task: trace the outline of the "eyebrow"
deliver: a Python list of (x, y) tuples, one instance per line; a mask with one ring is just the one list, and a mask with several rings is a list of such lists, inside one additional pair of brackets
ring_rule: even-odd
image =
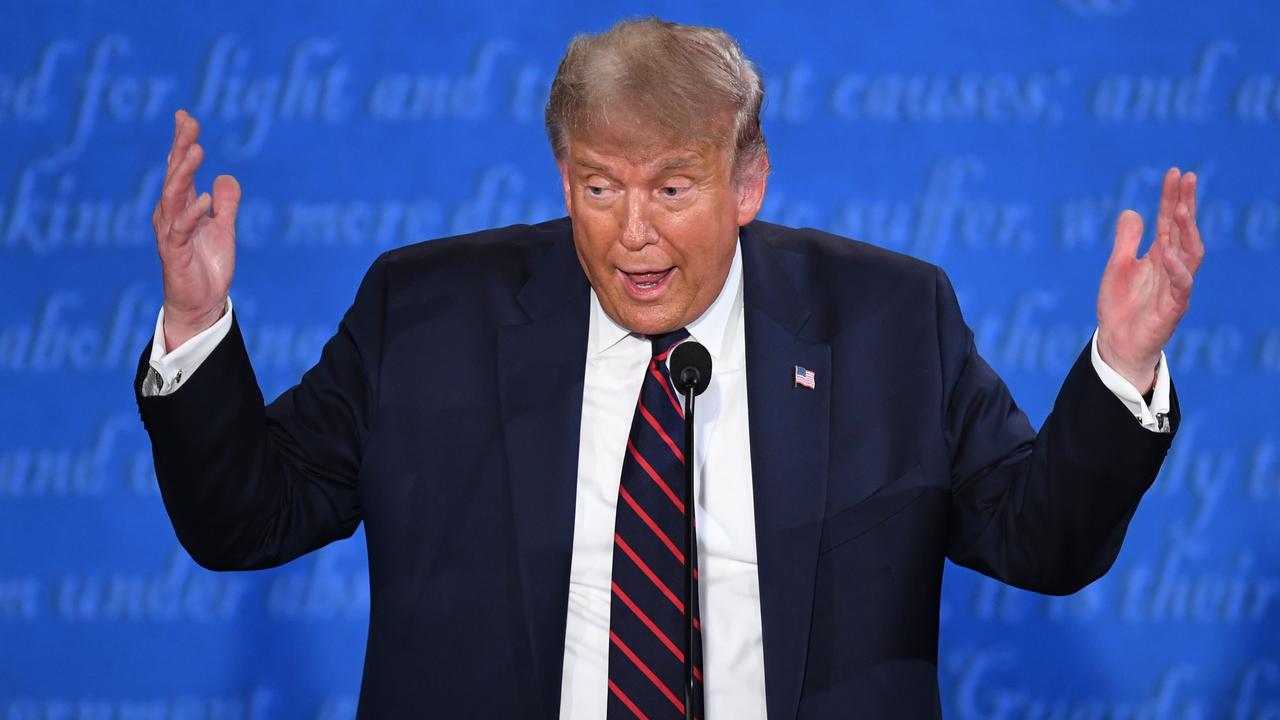
[(602, 166), (587, 161), (579, 157), (575, 157), (573, 161), (575, 165), (606, 174), (609, 174), (608, 169)]
[[(663, 171), (686, 168), (696, 165), (700, 158), (696, 154), (686, 153), (666, 159), (657, 166), (657, 170)], [(581, 157), (573, 157), (573, 163), (577, 166), (611, 176), (610, 170), (603, 166), (589, 161)]]
[(659, 165), (659, 170), (667, 170), (684, 168), (696, 165), (699, 159), (698, 156), (691, 154), (683, 154), (666, 160)]

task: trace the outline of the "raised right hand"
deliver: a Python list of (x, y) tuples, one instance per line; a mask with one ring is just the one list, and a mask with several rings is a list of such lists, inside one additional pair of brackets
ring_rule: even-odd
[(211, 193), (196, 194), (193, 177), (203, 158), (203, 149), (196, 142), (199, 132), (198, 122), (182, 109), (175, 114), (175, 132), (162, 193), (152, 217), (163, 271), (165, 348), (170, 352), (195, 335), (213, 325), (224, 313), (234, 269), (235, 253), (235, 217), (241, 195), (240, 186), (233, 176), (225, 175), (216, 177)]

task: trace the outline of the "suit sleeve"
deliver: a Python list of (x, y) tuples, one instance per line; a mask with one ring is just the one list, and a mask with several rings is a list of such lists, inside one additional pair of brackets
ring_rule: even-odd
[(135, 392), (142, 419), (151, 440), (156, 474), (164, 503), (181, 544), (200, 565), (213, 570), (244, 570), (276, 566), (354, 532), (362, 519), (358, 481), (363, 449), (377, 400), (377, 375), (385, 306), (384, 264), (380, 259), (369, 271), (335, 335), (326, 343), (318, 363), (295, 385), (266, 408), (236, 319), (227, 336), (179, 390), (167, 396), (143, 397), (139, 389), (147, 373), (149, 350), (143, 353), (135, 380)]
[[(937, 280), (938, 328), (944, 386), (943, 431), (950, 451), (952, 499), (949, 521), (948, 556), (955, 562), (1021, 588), (1052, 594), (1067, 594), (1079, 590), (1105, 573), (1113, 564), (1139, 500), (1156, 477), (1174, 434), (1145, 430), (1121, 401), (1104, 385), (1093, 368), (1088, 344), (1071, 368), (1039, 433), (1035, 432), (1001, 380), (978, 353), (947, 278), (939, 270)], [(1179, 416), (1176, 393), (1171, 392), (1171, 427), (1176, 431)]]

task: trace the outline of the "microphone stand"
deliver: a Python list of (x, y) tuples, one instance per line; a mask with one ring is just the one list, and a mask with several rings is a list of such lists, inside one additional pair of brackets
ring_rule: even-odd
[(685, 709), (685, 720), (694, 720), (693, 701), (695, 697), (694, 684), (694, 659), (691, 653), (695, 646), (695, 629), (693, 625), (694, 604), (697, 600), (694, 566), (697, 556), (697, 549), (695, 529), (696, 513), (694, 485), (696, 458), (694, 443), (694, 422), (695, 396), (709, 388), (712, 369), (712, 359), (707, 349), (693, 340), (679, 345), (672, 350), (669, 361), (670, 371), (677, 389), (684, 398), (685, 443), (684, 528), (685, 561), (684, 565), (685, 597), (684, 629)]
[(692, 704), (694, 696), (694, 684), (692, 651), (695, 643), (693, 617), (696, 587), (694, 577), (693, 566), (696, 555), (696, 541), (694, 533), (695, 517), (694, 468), (696, 463), (694, 449), (694, 411), (695, 385), (691, 383), (684, 388), (685, 452), (685, 475), (684, 498), (685, 511), (684, 537), (685, 559), (684, 570), (686, 609), (684, 618), (685, 628), (685, 720), (694, 720)]

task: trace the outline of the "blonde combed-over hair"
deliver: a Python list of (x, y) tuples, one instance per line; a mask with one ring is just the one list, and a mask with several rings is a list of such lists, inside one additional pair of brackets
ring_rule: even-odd
[(640, 128), (650, 132), (633, 138), (637, 145), (655, 145), (672, 141), (697, 144), (727, 145), (733, 149), (735, 181), (742, 181), (754, 173), (768, 173), (768, 155), (760, 120), (764, 92), (761, 76), (734, 39), (720, 29), (665, 22), (654, 18), (621, 21), (606, 33), (577, 35), (569, 44), (553, 82), (545, 113), (546, 130), (557, 160), (564, 158), (570, 136), (585, 136), (602, 129)]

